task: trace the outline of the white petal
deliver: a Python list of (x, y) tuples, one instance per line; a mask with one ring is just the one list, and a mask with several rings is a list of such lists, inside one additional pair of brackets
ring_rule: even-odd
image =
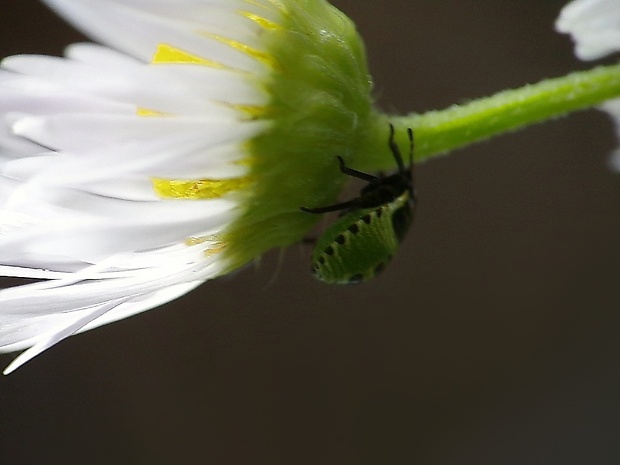
[[(21, 355), (4, 371), (6, 375), (61, 340), (75, 333), (91, 329), (135, 314), (152, 308), (174, 299), (190, 291), (207, 279), (218, 275), (222, 268), (213, 260), (205, 262), (202, 250), (197, 251), (203, 256), (187, 255), (187, 250), (180, 254), (174, 248), (163, 251), (144, 254), (144, 265), (150, 264), (148, 258), (159, 255), (155, 260), (157, 264), (167, 263), (158, 269), (147, 268), (143, 271), (133, 270), (125, 275), (115, 269), (122, 267), (122, 257), (117, 260), (109, 259), (105, 265), (113, 269), (105, 271), (103, 264), (89, 268), (64, 280), (36, 284), (9, 289), (0, 294), (0, 303), (3, 309), (3, 324), (0, 328), (0, 351), (9, 352), (33, 346)], [(134, 265), (142, 260), (138, 257), (128, 257), (128, 261)], [(93, 280), (90, 282), (75, 281), (80, 278)], [(56, 306), (59, 312), (49, 312)]]
[[(616, 99), (605, 102), (600, 108), (610, 114), (616, 123), (616, 132), (620, 138), (620, 99)], [(609, 167), (615, 171), (620, 172), (620, 149), (616, 149), (609, 157)]]
[(14, 196), (4, 212), (0, 211), (5, 217), (11, 211), (33, 218), (31, 223), (0, 238), (0, 256), (2, 263), (20, 264), (29, 263), (37, 257), (50, 256), (95, 263), (110, 254), (159, 247), (182, 241), (189, 237), (203, 232), (216, 233), (237, 215), (234, 202), (225, 200), (176, 200), (152, 202), (134, 202), (97, 196), (68, 189), (41, 188), (35, 191), (28, 191), (21, 197)]
[[(229, 269), (222, 237), (243, 210), (235, 192), (214, 200), (161, 199), (153, 188), (154, 178), (185, 180), (242, 178), (248, 175), (247, 141), (268, 130), (270, 122), (252, 120), (239, 108), (266, 105), (270, 99), (263, 86), (271, 65), (255, 56), (265, 51), (261, 40), (262, 26), (251, 18), (252, 13), (275, 22), (282, 13), (277, 1), (265, 0), (44, 0), (89, 34), (117, 50), (93, 44), (77, 44), (67, 48), (66, 57), (18, 56), (2, 60), (0, 72), (0, 273), (9, 276), (33, 278), (45, 281), (0, 290), (0, 352), (31, 348), (18, 357), (6, 372), (14, 369), (66, 337), (152, 308), (178, 297)], [(205, 65), (150, 63), (153, 56), (163, 43), (206, 60)]]
[(30, 155), (42, 151), (40, 146), (15, 135), (11, 128), (11, 122), (15, 120), (15, 114), (44, 115), (63, 113), (89, 113), (127, 115), (135, 114), (135, 106), (117, 103), (80, 92), (74, 89), (64, 88), (48, 83), (41, 79), (19, 76), (0, 70), (0, 145), (3, 149), (1, 156), (6, 157), (13, 157), (21, 155)]
[[(0, 347), (15, 344), (20, 340), (24, 340), (25, 320), (31, 317), (41, 320), (49, 317), (48, 326), (73, 312), (72, 321), (80, 317), (79, 313), (98, 305), (104, 305), (112, 301), (132, 298), (122, 305), (136, 309), (146, 309), (143, 304), (151, 294), (166, 295), (165, 288), (181, 286), (187, 291), (206, 279), (217, 275), (223, 269), (215, 255), (204, 255), (210, 244), (205, 243), (192, 246), (179, 245), (146, 252), (136, 252), (111, 256), (98, 264), (85, 267), (77, 272), (65, 275), (57, 279), (3, 290), (0, 294), (0, 304), (3, 310), (3, 318), (10, 322), (0, 327)], [(19, 325), (21, 330), (16, 332), (6, 327)], [(11, 324), (11, 315), (21, 318)], [(57, 313), (65, 316), (56, 317)]]
[[(83, 191), (126, 200), (159, 200), (153, 189), (152, 178), (181, 179), (223, 179), (241, 177), (247, 173), (247, 168), (239, 164), (244, 153), (241, 143), (209, 147), (206, 141), (197, 138), (189, 141), (182, 140), (157, 143), (153, 141), (138, 148), (128, 147), (120, 147), (113, 151), (105, 150), (93, 151), (76, 155), (51, 153), (39, 156), (6, 161), (0, 168), (0, 173), (8, 178), (24, 181), (36, 182), (50, 186), (78, 188)], [(0, 203), (7, 196), (0, 193)]]
[(54, 116), (18, 118), (13, 125), (14, 133), (46, 147), (65, 152), (86, 152), (114, 146), (122, 147), (128, 145), (136, 147), (156, 139), (165, 143), (168, 138), (185, 139), (192, 140), (201, 133), (211, 146), (239, 141), (258, 132), (265, 127), (263, 123), (230, 124), (220, 119), (207, 118), (157, 117), (75, 114), (60, 114)]
[[(266, 97), (258, 92), (256, 86), (248, 81), (248, 76), (230, 71), (192, 65), (148, 65), (129, 59), (120, 55), (105, 49), (92, 47), (88, 49), (89, 59), (96, 63), (87, 63), (54, 57), (20, 55), (7, 58), (2, 61), (2, 68), (18, 73), (44, 79), (49, 83), (55, 83), (63, 88), (77, 90), (118, 102), (159, 111), (165, 113), (191, 115), (215, 115), (226, 112), (232, 116), (238, 117), (239, 113), (229, 107), (236, 104), (251, 105), (265, 104)], [(104, 55), (100, 61), (96, 62), (97, 55)]]
[(97, 307), (81, 316), (69, 324), (43, 337), (39, 337), (37, 341), (31, 348), (20, 355), (9, 364), (3, 372), (5, 375), (9, 374), (47, 349), (69, 336), (73, 334), (90, 322), (96, 319), (119, 305), (124, 300), (118, 300)]
[(556, 23), (558, 31), (571, 34), (576, 44), (575, 54), (581, 59), (586, 60), (597, 59), (614, 52), (620, 51), (620, 2), (616, 0), (575, 0), (563, 8)]
[(167, 43), (196, 55), (210, 59), (234, 68), (247, 71), (259, 69), (263, 66), (242, 52), (237, 51), (217, 40), (201, 35), (204, 30), (244, 43), (251, 41), (258, 43), (256, 39), (260, 33), (260, 27), (254, 22), (248, 19), (240, 20), (237, 10), (253, 11), (264, 16), (273, 15), (277, 13), (274, 7), (267, 9), (239, 0), (205, 2), (196, 0), (173, 0), (152, 2), (139, 1), (89, 0), (44, 0), (87, 34), (105, 44), (136, 57), (145, 62), (149, 62), (158, 44)]

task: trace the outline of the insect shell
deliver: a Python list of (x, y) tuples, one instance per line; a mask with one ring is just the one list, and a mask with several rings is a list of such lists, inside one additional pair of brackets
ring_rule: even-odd
[(388, 144), (399, 170), (390, 176), (376, 176), (361, 172), (347, 167), (341, 157), (337, 157), (342, 173), (368, 182), (357, 198), (333, 205), (315, 208), (300, 208), (305, 212), (319, 214), (336, 211), (342, 211), (340, 218), (318, 239), (312, 254), (312, 272), (319, 280), (332, 284), (352, 284), (364, 282), (374, 277), (384, 269), (395, 253), (411, 224), (416, 204), (416, 196), (413, 184), (413, 131), (408, 129), (410, 145), (408, 166), (404, 165), (400, 151), (394, 139), (394, 128), (391, 124)]

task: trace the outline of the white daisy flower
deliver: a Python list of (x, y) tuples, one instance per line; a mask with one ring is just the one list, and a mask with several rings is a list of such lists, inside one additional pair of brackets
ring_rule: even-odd
[(133, 315), (177, 298), (209, 279), (243, 266), (269, 249), (298, 241), (317, 219), (300, 211), (300, 206), (329, 204), (337, 196), (343, 178), (333, 166), (336, 155), (350, 157), (375, 117), (369, 97), (370, 85), (362, 44), (350, 20), (322, 0), (44, 0), (52, 8), (103, 45), (79, 44), (68, 47), (65, 58), (38, 56), (13, 56), (1, 61), (0, 82), (0, 274), (42, 281), (0, 290), (0, 352), (27, 349), (5, 370), (6, 374), (67, 336)]
[[(574, 0), (563, 8), (557, 20), (556, 25), (557, 30), (571, 35), (575, 43), (575, 53), (581, 60), (595, 60), (616, 52), (620, 52), (620, 0)], [(617, 131), (620, 137), (620, 99), (606, 101), (600, 108), (612, 116), (616, 123)], [(610, 167), (616, 171), (620, 171), (620, 149), (616, 149), (609, 158)]]

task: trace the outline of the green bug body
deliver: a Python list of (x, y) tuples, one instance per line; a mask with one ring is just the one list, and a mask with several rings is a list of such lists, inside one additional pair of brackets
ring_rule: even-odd
[(372, 278), (382, 271), (393, 256), (411, 224), (416, 203), (416, 197), (413, 185), (413, 134), (409, 128), (410, 152), (409, 164), (406, 168), (394, 139), (394, 130), (391, 125), (389, 144), (399, 169), (396, 173), (386, 177), (367, 174), (346, 167), (342, 158), (338, 157), (341, 172), (350, 176), (369, 181), (358, 197), (349, 201), (329, 206), (316, 208), (301, 208), (306, 212), (318, 214), (334, 211), (343, 211), (342, 215), (318, 240), (312, 254), (312, 269), (315, 276), (326, 283), (341, 284), (350, 284), (363, 282)]

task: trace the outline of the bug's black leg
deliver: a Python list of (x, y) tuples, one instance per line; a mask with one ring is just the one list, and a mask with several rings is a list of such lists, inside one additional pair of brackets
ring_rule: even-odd
[(411, 171), (413, 167), (414, 144), (414, 140), (413, 131), (411, 128), (407, 128), (407, 133), (410, 145), (409, 150), (409, 170)]
[(407, 128), (407, 133), (410, 145), (409, 158), (409, 162), (411, 166), (413, 163), (414, 143), (414, 139), (413, 132), (412, 128)]
[(312, 208), (300, 207), (301, 210), (308, 213), (319, 214), (326, 213), (343, 210), (355, 207), (359, 205), (359, 199), (358, 198), (348, 201), (328, 206), (322, 207)]
[(374, 184), (380, 181), (380, 178), (357, 170), (352, 169), (346, 166), (341, 156), (337, 156), (341, 172), (348, 175)]
[(394, 126), (390, 123), (390, 134), (388, 143), (394, 157), (397, 163), (400, 173), (404, 173), (406, 172), (400, 151), (398, 146), (395, 141), (395, 133)]
[[(359, 197), (348, 201), (328, 206), (314, 208), (300, 207), (301, 210), (308, 213), (319, 214), (327, 213), (336, 211), (340, 211), (348, 209), (355, 208), (360, 206), (361, 199)], [(342, 157), (336, 156), (339, 163), (340, 171), (344, 174), (366, 181), (371, 185), (375, 185), (380, 183), (382, 178), (378, 177), (347, 167)]]

